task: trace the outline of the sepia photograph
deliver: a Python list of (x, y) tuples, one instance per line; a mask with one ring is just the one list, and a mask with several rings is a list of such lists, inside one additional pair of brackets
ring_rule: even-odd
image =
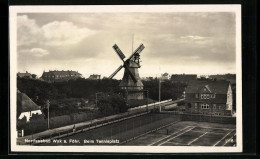
[(10, 119), (11, 151), (16, 152), (90, 152), (151, 153), (242, 152), (242, 111), (241, 44), (241, 5), (120, 5), (94, 6), (10, 6)]

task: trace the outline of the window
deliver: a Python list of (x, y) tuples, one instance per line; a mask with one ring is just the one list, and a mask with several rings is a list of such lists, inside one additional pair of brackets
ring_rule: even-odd
[(226, 109), (229, 109), (229, 104), (226, 104)]
[(201, 99), (210, 99), (210, 94), (201, 94)]
[(204, 103), (202, 104), (201, 105), (201, 109), (209, 109), (209, 105)]
[(213, 109), (216, 109), (216, 104), (213, 104)]
[(195, 108), (196, 110), (197, 108), (197, 103), (194, 104)]

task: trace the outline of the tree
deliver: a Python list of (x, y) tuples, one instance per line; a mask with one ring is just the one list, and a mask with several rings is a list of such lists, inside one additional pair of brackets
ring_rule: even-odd
[(127, 106), (126, 101), (121, 95), (113, 93), (99, 93), (97, 97), (97, 106), (100, 112), (107, 115), (119, 113), (125, 112), (127, 110)]
[(35, 74), (33, 74), (31, 75), (33, 79), (37, 79), (37, 75)]

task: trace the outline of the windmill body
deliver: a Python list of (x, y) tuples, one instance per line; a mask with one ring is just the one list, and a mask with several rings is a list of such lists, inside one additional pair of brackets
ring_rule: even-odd
[(125, 56), (115, 43), (115, 45), (113, 47), (115, 51), (123, 62), (123, 65), (119, 66), (119, 68), (108, 78), (113, 78), (123, 67), (125, 68), (124, 73), (122, 80), (119, 85), (120, 88), (126, 93), (126, 97), (128, 100), (133, 99), (143, 99), (143, 83), (142, 83), (139, 75), (138, 68), (140, 68), (140, 55), (139, 55), (144, 48), (143, 44), (140, 45), (125, 62), (124, 60)]

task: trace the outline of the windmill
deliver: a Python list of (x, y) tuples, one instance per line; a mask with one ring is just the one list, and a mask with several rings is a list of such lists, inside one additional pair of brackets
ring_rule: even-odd
[(139, 76), (138, 68), (140, 68), (140, 55), (141, 51), (145, 48), (143, 44), (139, 44), (141, 45), (132, 53), (130, 57), (125, 60), (125, 56), (118, 46), (115, 44), (113, 47), (113, 48), (119, 57), (123, 62), (123, 65), (121, 65), (116, 69), (114, 73), (113, 73), (108, 77), (111, 79), (123, 68), (125, 68), (124, 74), (122, 80), (119, 85), (119, 87), (127, 92), (127, 99), (143, 99), (143, 84)]

